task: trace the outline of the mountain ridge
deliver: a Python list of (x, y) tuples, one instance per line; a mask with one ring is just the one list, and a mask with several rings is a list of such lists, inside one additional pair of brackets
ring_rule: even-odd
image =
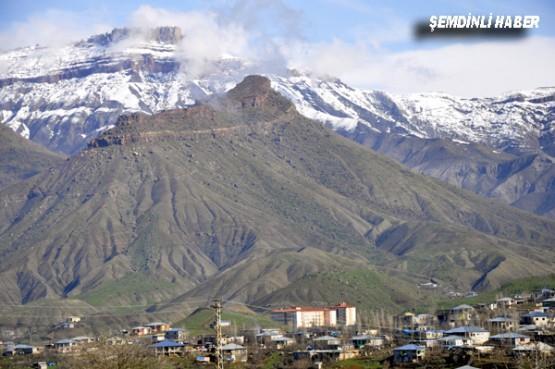
[[(379, 91), (355, 89), (335, 78), (324, 78), (296, 71), (289, 71), (281, 74), (267, 74), (273, 87), (293, 102), (303, 115), (324, 123), (343, 135), (397, 160), (423, 174), (432, 176), (487, 197), (500, 199), (514, 206), (546, 216), (555, 217), (553, 170), (555, 111), (555, 88), (539, 88), (535, 90), (510, 93), (494, 98), (461, 98), (439, 93), (430, 93), (399, 96)], [(70, 155), (75, 155), (105, 130), (111, 128), (120, 116), (140, 112), (147, 114), (178, 108), (184, 108), (231, 89), (243, 76), (262, 68), (251, 62), (227, 55), (210, 63), (205, 74), (192, 76), (179, 50), (185, 39), (177, 27), (150, 29), (118, 29), (56, 49), (35, 46), (1, 53), (0, 90), (0, 121), (22, 135), (50, 149)]]
[[(124, 301), (159, 303), (193, 296), (203, 301), (217, 294), (249, 303), (282, 299), (294, 282), (327, 270), (388, 268), (403, 276), (417, 271), (423, 280), (438, 279), (447, 287), (461, 290), (493, 288), (514, 277), (548, 274), (555, 256), (555, 222), (514, 209), (415, 173), (299, 114), (292, 104), (274, 90), (268, 90), (269, 80), (263, 77), (250, 77), (228, 94), (184, 110), (173, 110), (154, 115), (135, 114), (131, 125), (125, 118), (97, 139), (117, 138), (105, 145), (93, 145), (52, 170), (0, 192), (6, 206), (0, 212), (0, 300), (16, 304), (49, 298), (79, 298), (136, 274), (152, 281), (141, 295), (116, 297)], [(147, 132), (185, 132), (196, 129), (208, 130), (239, 125), (247, 128), (232, 135), (170, 135), (158, 140), (117, 140), (123, 134), (132, 133), (142, 138)]]

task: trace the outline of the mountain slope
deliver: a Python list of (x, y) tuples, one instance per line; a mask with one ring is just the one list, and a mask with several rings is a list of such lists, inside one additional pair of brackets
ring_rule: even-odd
[(91, 142), (88, 148), (59, 167), (0, 192), (5, 205), (0, 212), (0, 300), (21, 304), (45, 297), (78, 296), (91, 293), (136, 272), (152, 280), (146, 293), (150, 302), (162, 301), (191, 290), (204, 302), (210, 293), (256, 302), (308, 275), (342, 267), (362, 269), (377, 265), (404, 273), (419, 274), (423, 280), (434, 277), (457, 289), (494, 287), (514, 277), (547, 274), (555, 258), (555, 222), (490, 201), (414, 173), (300, 115), (289, 101), (271, 89), (269, 79), (252, 75), (227, 94), (183, 110), (173, 110), (150, 116), (139, 113), (121, 117), (116, 126)]
[(51, 152), (37, 144), (23, 138), (8, 127), (0, 125), (0, 189), (4, 188), (12, 184), (33, 176), (42, 171), (61, 164), (65, 158), (62, 155)]
[(496, 198), (523, 209), (551, 217), (555, 216), (553, 205), (554, 178), (553, 173), (553, 128), (555, 120), (555, 88), (546, 88), (509, 94), (495, 98), (479, 98), (467, 99), (441, 94), (416, 94), (408, 96), (394, 96), (378, 91), (363, 91), (351, 88), (340, 81), (320, 81), (304, 76), (285, 78), (276, 78), (274, 85), (281, 93), (290, 98), (304, 115), (322, 121), (343, 135), (369, 147), (410, 167), (421, 173), (435, 177), (484, 196)]
[(472, 143), (460, 143), (445, 139), (424, 139), (416, 137), (387, 133), (374, 133), (360, 127), (354, 132), (341, 132), (346, 136), (404, 164), (416, 171), (442, 180), (458, 187), (466, 189), (487, 197), (495, 198), (522, 209), (551, 217), (555, 216), (553, 198), (555, 171), (554, 158), (541, 152), (517, 155), (494, 150), (484, 145)]

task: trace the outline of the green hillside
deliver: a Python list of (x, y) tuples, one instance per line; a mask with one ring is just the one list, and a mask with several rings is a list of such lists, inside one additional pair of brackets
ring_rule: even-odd
[[(222, 315), (222, 319), (230, 322), (232, 326), (223, 328), (229, 333), (233, 333), (234, 330), (262, 328), (280, 328), (279, 324), (271, 320), (269, 317), (262, 314), (250, 313), (243, 313), (231, 311), (224, 309)], [(199, 308), (192, 313), (186, 318), (174, 324), (174, 326), (184, 328), (193, 335), (214, 333), (214, 331), (211, 325), (214, 323), (215, 319), (214, 311), (206, 308)]]

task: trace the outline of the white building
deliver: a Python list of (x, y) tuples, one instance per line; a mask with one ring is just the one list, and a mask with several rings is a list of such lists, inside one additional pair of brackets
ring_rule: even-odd
[(521, 319), (524, 325), (534, 325), (537, 327), (545, 327), (553, 323), (554, 319), (546, 313), (542, 311), (532, 311), (527, 314), (523, 315)]
[(503, 345), (510, 346), (514, 347), (524, 345), (530, 343), (530, 337), (520, 334), (512, 332), (508, 332), (500, 334), (490, 337), (491, 341), (499, 345)]
[(473, 342), (471, 344), (480, 345), (488, 341), (490, 336), (490, 332), (480, 327), (472, 326), (460, 326), (462, 327), (457, 327), (449, 330), (444, 333), (447, 335), (453, 335), (460, 336), (468, 338)]
[(297, 306), (288, 308), (272, 310), (272, 319), (286, 325), (291, 325), (296, 329), (300, 328), (321, 327), (352, 326), (356, 324), (356, 307), (344, 303), (329, 307), (305, 307)]
[(338, 326), (352, 326), (356, 324), (356, 307), (349, 305), (345, 302), (343, 302), (331, 308), (336, 310), (336, 317)]
[(472, 340), (470, 338), (462, 336), (454, 335), (448, 335), (450, 336), (443, 337), (438, 340), (440, 341), (442, 346), (446, 348), (468, 346), (472, 344)]

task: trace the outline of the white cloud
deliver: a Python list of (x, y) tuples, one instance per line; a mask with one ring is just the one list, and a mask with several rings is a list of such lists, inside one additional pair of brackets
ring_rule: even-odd
[[(356, 87), (380, 89), (396, 93), (439, 91), (465, 96), (480, 96), (495, 95), (508, 91), (555, 84), (555, 69), (550, 66), (555, 58), (555, 38), (532, 37), (520, 40), (493, 41), (474, 43), (461, 43), (433, 48), (412, 44), (413, 50), (393, 52), (386, 45), (406, 40), (410, 31), (402, 20), (394, 16), (386, 18), (386, 23), (353, 30), (355, 42), (337, 38), (324, 42), (309, 42), (302, 39), (303, 27), (302, 13), (287, 7), (282, 1), (264, 0), (238, 0), (226, 8), (212, 10), (177, 12), (145, 5), (138, 8), (131, 14), (127, 23), (132, 27), (180, 26), (185, 37), (177, 49), (177, 56), (183, 63), (186, 77), (196, 77), (216, 67), (213, 62), (224, 56), (234, 56), (251, 61), (255, 66), (249, 72), (278, 73), (288, 67), (326, 76), (335, 76)], [(0, 47), (8, 49), (37, 43), (48, 46), (57, 46), (102, 32), (108, 31), (112, 28), (102, 22), (104, 18), (98, 14), (77, 13), (55, 10), (50, 10), (38, 15), (31, 16), (23, 22), (13, 23), (0, 33)], [(41, 61), (60, 58), (55, 49), (44, 50)], [(364, 6), (364, 2), (353, 0), (348, 5), (354, 7)], [(0, 65), (0, 70), (7, 67)]]
[(31, 15), (23, 21), (18, 22), (14, 22), (7, 27), (4, 31), (0, 32), (0, 50), (8, 50), (23, 46), (28, 46), (38, 44), (42, 46), (60, 46), (72, 41), (80, 40), (94, 34), (105, 32), (111, 28), (109, 25), (101, 21), (102, 17), (98, 14), (94, 13), (79, 13), (61, 10), (51, 9), (38, 14)]
[(217, 13), (206, 11), (175, 12), (146, 5), (140, 7), (130, 15), (129, 26), (140, 28), (151, 28), (165, 26), (180, 26), (184, 38), (178, 46), (176, 54), (177, 58), (187, 63), (184, 72), (194, 77), (204, 72), (210, 67), (210, 63), (219, 59), (224, 56), (232, 56), (244, 58), (249, 57), (248, 35), (242, 26), (231, 22), (223, 24), (219, 22)]
[(381, 89), (396, 93), (407, 93), (440, 91), (463, 96), (492, 96), (513, 90), (530, 89), (542, 86), (555, 86), (555, 70), (552, 66), (555, 55), (555, 38), (532, 37), (527, 39), (506, 41), (494, 41), (475, 43), (462, 43), (437, 48), (398, 52), (377, 51), (363, 43), (346, 43), (340, 40), (334, 40), (329, 43), (296, 45), (285, 49), (291, 67), (315, 72), (319, 74), (336, 76), (352, 85), (365, 88)]

